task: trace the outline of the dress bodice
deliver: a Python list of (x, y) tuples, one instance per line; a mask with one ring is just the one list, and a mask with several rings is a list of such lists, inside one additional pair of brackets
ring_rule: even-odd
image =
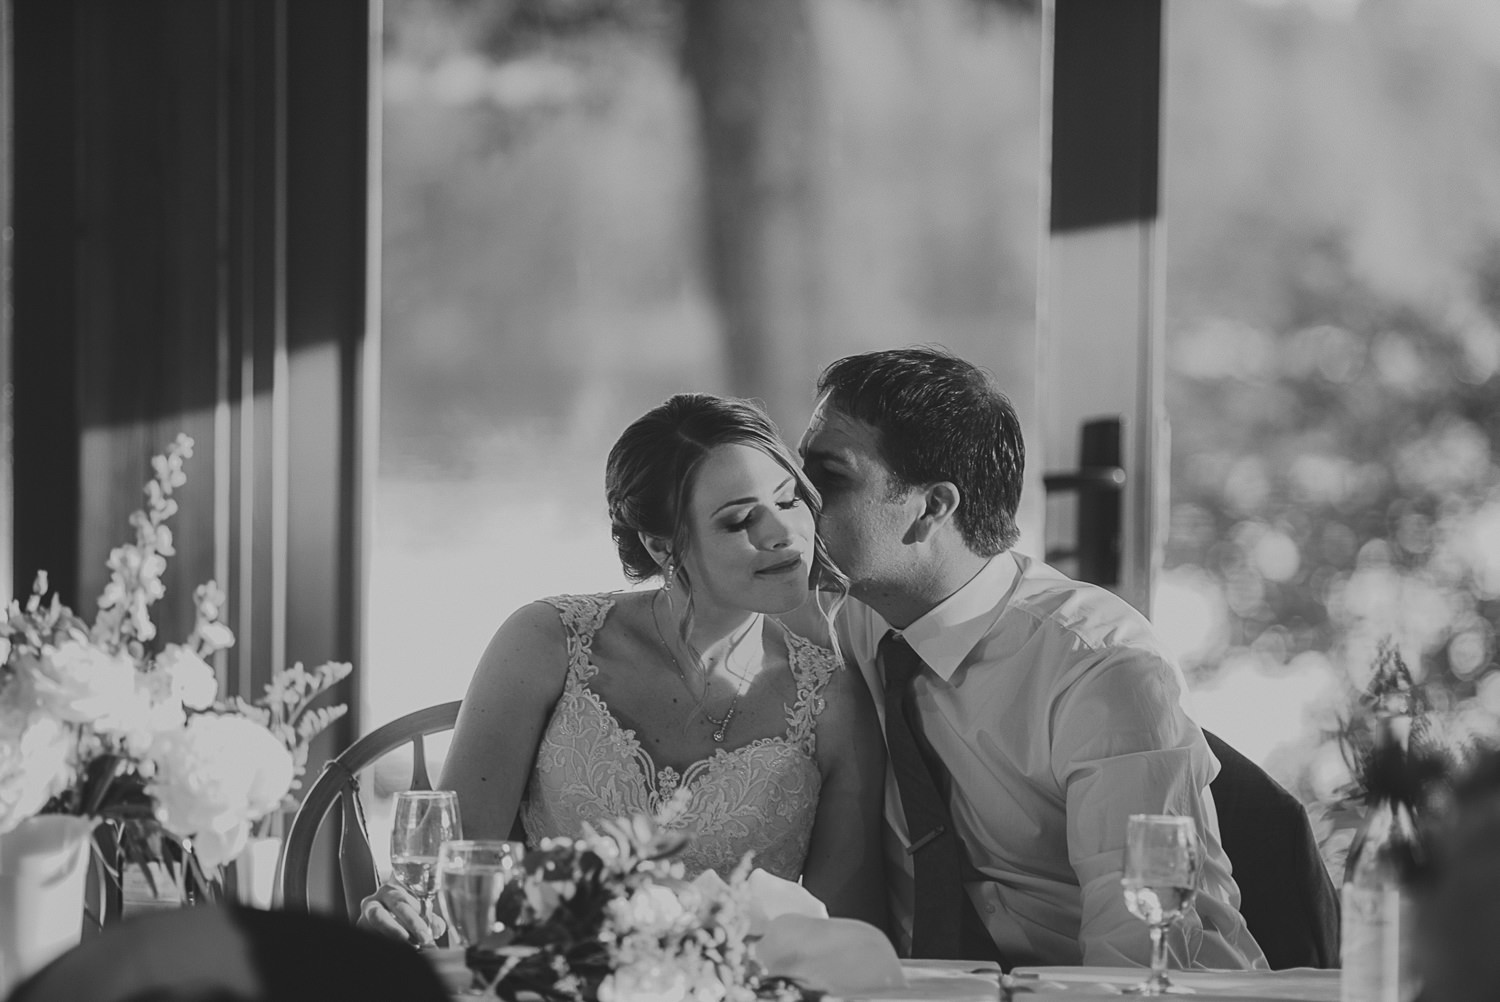
[(664, 827), (689, 831), (695, 836), (680, 858), (690, 877), (710, 868), (727, 877), (747, 851), (754, 851), (754, 864), (792, 881), (800, 876), (808, 849), (822, 778), (815, 760), (815, 721), (825, 704), (823, 691), (836, 665), (834, 653), (790, 632), (784, 633), (797, 691), (796, 701), (786, 707), (787, 729), (783, 735), (759, 739), (732, 750), (721, 749), (681, 771), (658, 767), (631, 729), (624, 728), (588, 683), (599, 670), (592, 662), (592, 639), (615, 603), (610, 595), (576, 595), (545, 599), (558, 610), (567, 635), (568, 667), (564, 688), (542, 736), (521, 808), (521, 817), (530, 843), (549, 836), (580, 836), (586, 823), (639, 814), (658, 816), (670, 802), (681, 808), (664, 819)]

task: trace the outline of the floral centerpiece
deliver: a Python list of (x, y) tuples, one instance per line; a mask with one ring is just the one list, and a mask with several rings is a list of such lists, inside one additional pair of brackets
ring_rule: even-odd
[(235, 642), (221, 616), (226, 596), (212, 581), (194, 590), (195, 625), (184, 642), (159, 644), (149, 610), (164, 593), (162, 575), (174, 550), (169, 520), (179, 507), (172, 494), (187, 481), (182, 466), (192, 455), (193, 440), (180, 434), (165, 453), (153, 459), (153, 477), (145, 486), (147, 505), (129, 516), (136, 538), (109, 553), (110, 576), (91, 624), (48, 593), (47, 573), (41, 572), (26, 603), (12, 602), (0, 624), (0, 837), (35, 818), (62, 814), (110, 825), (126, 864), (180, 860), (206, 889), (213, 883), (205, 876), (243, 850), (253, 824), (285, 804), (306, 756), (306, 740), (342, 713), (342, 707), (306, 712), (311, 699), (349, 673), (347, 665), (326, 665), (309, 674), (299, 666), (273, 681), (260, 702), (220, 701), (217, 675), (208, 660)]
[(496, 932), (467, 948), (467, 963), (496, 997), (511, 1000), (528, 995), (552, 1002), (749, 1002), (754, 999), (811, 1000), (821, 995), (787, 979), (767, 977), (753, 957), (748, 941), (752, 916), (747, 880), (751, 864), (748, 854), (726, 883), (710, 870), (690, 883), (676, 857), (690, 836), (663, 830), (645, 817), (607, 823), (580, 839), (548, 838), (527, 852), (496, 903)]
[(256, 824), (257, 834), (281, 836), (280, 826), (286, 810), (295, 810), (312, 739), (347, 713), (347, 704), (338, 704), (316, 707), (311, 705), (352, 673), (352, 665), (345, 662), (327, 662), (309, 671), (300, 662), (275, 673), (259, 699), (250, 702), (235, 696), (227, 702), (230, 708), (269, 730), (291, 753), (293, 761), (293, 777), (287, 793), (277, 810), (266, 814)]
[[(1388, 637), (1378, 642), (1369, 681), (1340, 720), (1336, 737), (1351, 779), (1340, 792), (1345, 802), (1366, 804), (1387, 796), (1401, 801), (1420, 813), (1433, 808), (1445, 793), (1449, 779), (1469, 750), (1462, 739), (1448, 733), (1440, 712), (1434, 706), (1426, 688), (1416, 682), (1398, 648)], [(1399, 741), (1382, 740), (1383, 721), (1398, 718)]]
[(1402, 871), (1408, 878), (1416, 875), (1432, 823), (1444, 810), (1455, 777), (1473, 750), (1465, 737), (1449, 732), (1443, 713), (1436, 708), (1427, 690), (1414, 677), (1396, 645), (1387, 637), (1378, 642), (1367, 686), (1355, 696), (1339, 720), (1335, 736), (1350, 779), (1339, 791), (1335, 809), (1358, 825), (1374, 806), (1385, 800), (1402, 805), (1414, 821), (1416, 839), (1402, 859)]

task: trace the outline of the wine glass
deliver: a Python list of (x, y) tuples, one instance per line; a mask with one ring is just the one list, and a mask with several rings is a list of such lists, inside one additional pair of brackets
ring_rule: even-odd
[(461, 822), (456, 794), (452, 791), (402, 791), (395, 794), (390, 850), (393, 879), (418, 899), (421, 917), (430, 923), (431, 910), (437, 894), (437, 866), (440, 846), (445, 842), (461, 838)]
[(525, 848), (522, 842), (500, 840), (450, 840), (441, 845), (438, 860), (438, 883), (442, 906), (450, 927), (450, 946), (466, 947), (474, 944), (494, 929), (496, 902), (507, 883), (517, 871), (524, 856)]
[(1190, 993), (1191, 989), (1172, 985), (1166, 974), (1166, 932), (1193, 901), (1202, 864), (1202, 853), (1194, 821), (1191, 817), (1136, 814), (1128, 817), (1124, 870), (1122, 881), (1126, 903), (1131, 913), (1148, 924), (1151, 942), (1151, 971), (1145, 983), (1124, 990), (1133, 994), (1158, 995), (1169, 993)]

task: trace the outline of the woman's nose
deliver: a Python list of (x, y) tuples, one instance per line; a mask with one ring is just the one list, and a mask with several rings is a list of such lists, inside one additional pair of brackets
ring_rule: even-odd
[(762, 520), (763, 531), (757, 543), (761, 548), (774, 550), (790, 546), (796, 535), (793, 523), (788, 516), (792, 513), (773, 508), (770, 517)]

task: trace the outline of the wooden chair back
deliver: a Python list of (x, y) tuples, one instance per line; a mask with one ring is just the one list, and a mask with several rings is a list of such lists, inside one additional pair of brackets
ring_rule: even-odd
[(452, 701), (414, 711), (384, 725), (354, 742), (349, 748), (327, 762), (317, 780), (308, 789), (288, 831), (278, 866), (277, 900), (282, 909), (308, 911), (307, 879), (314, 842), (328, 815), (338, 808), (338, 862), (346, 912), (352, 920), (358, 916), (361, 901), (380, 885), (359, 793), (359, 773), (379, 759), (409, 743), (412, 749), (413, 766), (409, 789), (425, 790), (433, 788), (428, 774), (425, 738), (454, 728), (460, 701)]
[(1301, 803), (1261, 768), (1216, 735), (1204, 731), (1210, 747), (1222, 768), (1211, 784), (1223, 847), (1233, 867), (1233, 876), (1241, 892), (1241, 914), (1273, 970), (1301, 967), (1336, 968), (1340, 960), (1340, 898), (1324, 863), (1307, 814)]

